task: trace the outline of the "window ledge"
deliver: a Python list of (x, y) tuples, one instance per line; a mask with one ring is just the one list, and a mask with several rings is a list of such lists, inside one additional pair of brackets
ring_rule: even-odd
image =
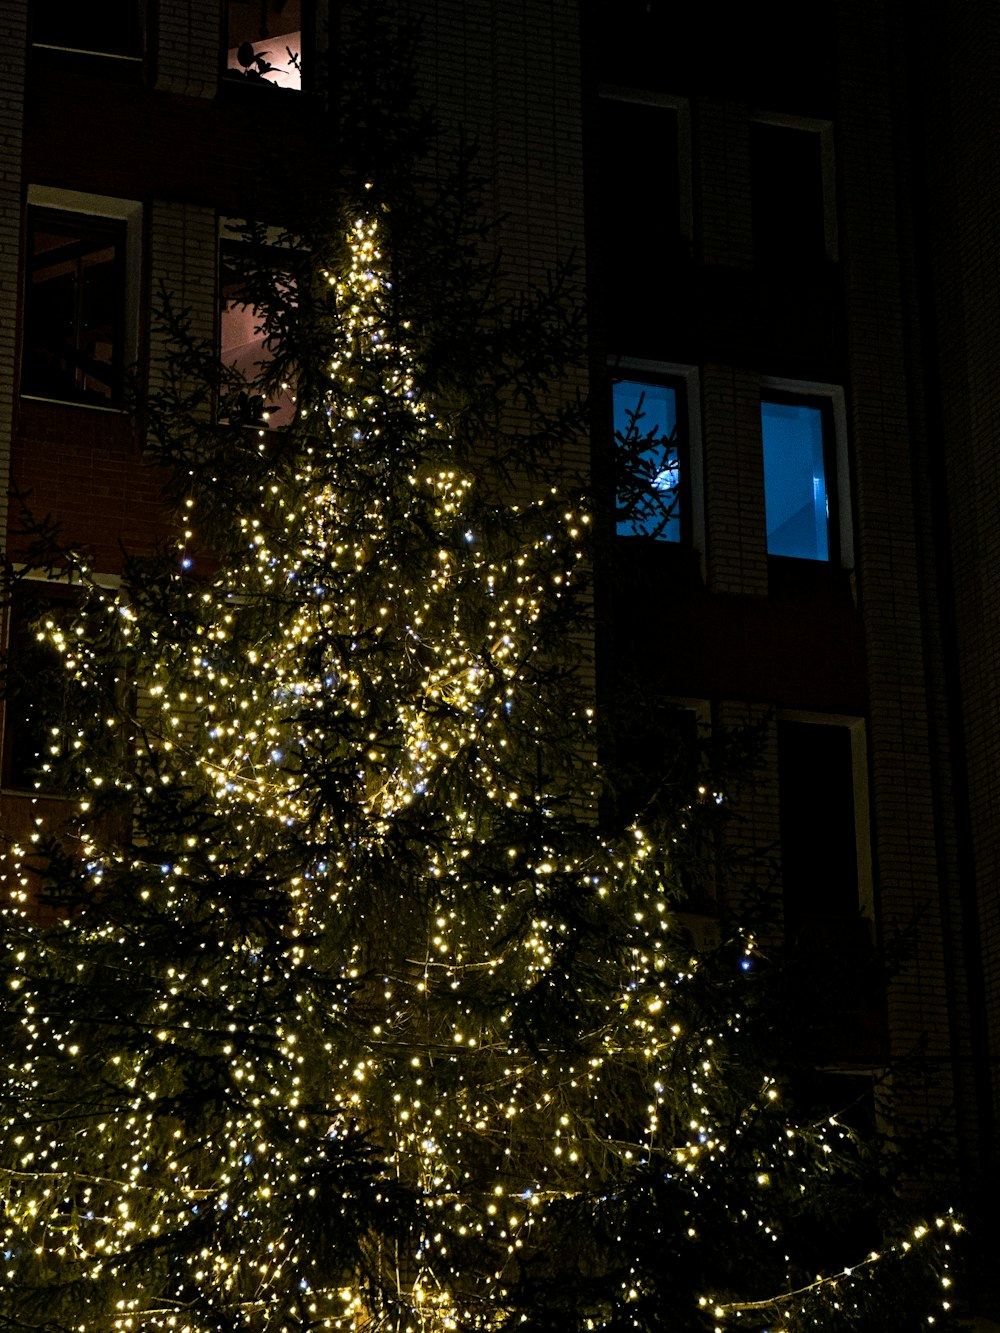
[(249, 79), (238, 70), (227, 68), (222, 71), (220, 79), (220, 88), (225, 89), (244, 89), (251, 90), (245, 95), (256, 95), (256, 90), (263, 87), (270, 89), (272, 93), (280, 93), (284, 98), (309, 97), (309, 90), (300, 86), (285, 86), (266, 79)]
[(702, 581), (700, 552), (688, 543), (667, 541), (645, 536), (630, 536), (615, 534), (614, 539), (614, 561), (623, 573), (636, 576), (646, 573), (658, 573), (681, 579), (685, 582), (700, 585)]
[(37, 50), (50, 51), (73, 55), (78, 55), (118, 61), (134, 64), (141, 64), (144, 58), (143, 54), (132, 54), (106, 51), (99, 49), (83, 48), (36, 41), (32, 43), (32, 49)]
[(78, 796), (71, 792), (57, 793), (3, 783), (0, 787), (0, 798), (15, 798), (32, 802), (41, 801), (60, 804), (64, 806), (75, 806), (78, 802)]
[(769, 597), (780, 600), (791, 601), (805, 599), (848, 604), (853, 604), (852, 571), (833, 562), (785, 556), (769, 555), (767, 559)]
[(28, 393), (20, 393), (20, 402), (27, 402), (36, 403), (48, 406), (66, 407), (108, 414), (120, 417), (127, 417), (131, 414), (128, 408), (121, 406), (101, 404), (72, 399), (63, 399)]

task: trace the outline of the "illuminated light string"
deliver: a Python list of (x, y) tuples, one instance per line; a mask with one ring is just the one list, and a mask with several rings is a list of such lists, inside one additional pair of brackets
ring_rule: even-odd
[[(749, 1312), (770, 1311), (781, 1317), (780, 1312), (789, 1304), (829, 1289), (841, 1290), (845, 1284), (890, 1256), (905, 1256), (919, 1243), (932, 1234), (932, 1227), (921, 1224), (912, 1229), (910, 1237), (869, 1255), (857, 1263), (837, 1273), (818, 1277), (813, 1281), (797, 1289), (760, 1300), (746, 1301), (723, 1300), (710, 1296), (699, 1297), (699, 1305), (704, 1309), (710, 1309), (715, 1318), (723, 1320), (730, 1316), (740, 1317)], [(959, 1235), (964, 1229), (961, 1223), (951, 1213), (934, 1218), (933, 1227), (936, 1231)], [(954, 1283), (946, 1271), (940, 1278), (940, 1286), (947, 1294)], [(943, 1297), (940, 1307), (945, 1311), (951, 1310), (951, 1302)], [(933, 1315), (927, 1315), (927, 1324), (932, 1325), (936, 1322)]]
[[(697, 1025), (689, 1002), (707, 965), (679, 946), (656, 844), (638, 823), (619, 839), (605, 838), (590, 819), (573, 838), (560, 836), (561, 779), (538, 779), (535, 756), (551, 609), (583, 580), (586, 515), (551, 491), (518, 509), (525, 536), (496, 553), (476, 528), (480, 485), (450, 463), (446, 427), (422, 400), (412, 352), (385, 323), (378, 224), (363, 218), (351, 229), (349, 270), (324, 276), (343, 320), (323, 403), (299, 407), (330, 448), (304, 445), (288, 475), (262, 484), (258, 507), (238, 517), (240, 557), (204, 586), (186, 568), (200, 518), (197, 494), (187, 498), (174, 587), (177, 635), (117, 593), (93, 588), (88, 611), (112, 616), (143, 688), (138, 761), (104, 771), (86, 759), (86, 731), (69, 736), (89, 781), (81, 814), (115, 784), (153, 814), (174, 791), (198, 793), (201, 818), (174, 838), (117, 846), (86, 825), (77, 851), (98, 906), (119, 879), (136, 887), (134, 918), (32, 923), (30, 861), (45, 834), (40, 815), (29, 847), (14, 849), (10, 918), (22, 942), (7, 969), (22, 1045), (6, 1076), (17, 1091), (0, 1169), (4, 1198), (0, 1299), (63, 1275), (93, 1287), (95, 1315), (75, 1325), (83, 1333), (217, 1333), (213, 1302), (237, 1328), (276, 1330), (451, 1330), (511, 1326), (519, 1257), (544, 1253), (566, 1201), (612, 1202), (640, 1167), (683, 1189), (697, 1242), (698, 1212), (740, 1153), (767, 1128), (767, 1161), (743, 1168), (755, 1225), (769, 1248), (782, 1243), (767, 1202), (782, 1171), (807, 1170), (795, 1156), (801, 1137), (822, 1154), (825, 1142), (784, 1123), (773, 1078), (756, 1081), (735, 1113), (726, 1099), (740, 1011)], [(388, 1211), (397, 1185), (417, 1200), (419, 1219), (407, 1236), (368, 1234), (352, 1269), (328, 1264), (315, 1201), (352, 1226), (356, 1195), (367, 1190)], [(614, 984), (586, 985), (560, 964), (576, 930), (560, 905), (565, 894), (621, 917)], [(68, 987), (80, 968), (82, 993), (112, 1015), (118, 990), (143, 1002), (116, 1049), (97, 1048), (89, 1013), (48, 1003), (48, 980)], [(263, 875), (290, 906), (277, 928), (236, 925), (227, 890)], [(94, 691), (103, 665), (81, 629), (68, 634), (53, 619), (41, 632), (73, 680)], [(172, 1051), (191, 1054), (191, 1079), (217, 1080), (220, 1112), (204, 1125), (185, 1118)], [(808, 1295), (840, 1290), (842, 1273), (761, 1303), (703, 1297), (719, 1322), (757, 1310), (778, 1311)], [(564, 981), (558, 1000), (576, 1039), (565, 1043), (525, 1021), (529, 996)], [(74, 1106), (67, 1127), (44, 1106), (49, 1085), (101, 1088), (96, 1104)], [(188, 951), (159, 958), (146, 929), (164, 919), (199, 934)], [(613, 1279), (616, 1305), (639, 1306), (647, 1279), (635, 1270)], [(566, 747), (571, 792), (586, 773), (587, 709), (579, 710), (580, 755)], [(347, 1186), (347, 1174), (368, 1149), (378, 1154), (383, 1173)], [(416, 905), (399, 892), (397, 859), (421, 886)], [(177, 1268), (168, 1278), (136, 1257), (170, 1252)], [(476, 1243), (477, 1267), (467, 1273), (455, 1250)], [(342, 806), (320, 790), (332, 765)], [(66, 738), (55, 734), (48, 768), (57, 769)], [(400, 455), (372, 461), (382, 438)]]

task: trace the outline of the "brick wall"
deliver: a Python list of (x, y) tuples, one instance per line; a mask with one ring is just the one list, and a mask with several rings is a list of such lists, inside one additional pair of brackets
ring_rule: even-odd
[(841, 77), (838, 152), (840, 167), (842, 244), (848, 336), (849, 420), (853, 456), (855, 523), (868, 674), (871, 806), (876, 854), (876, 892), (883, 933), (913, 932), (914, 951), (902, 974), (891, 983), (887, 999), (891, 1059), (901, 1060), (922, 1043), (930, 1078), (908, 1084), (903, 1099), (907, 1111), (927, 1124), (952, 1108), (956, 1092), (951, 1060), (950, 979), (959, 963), (942, 917), (950, 887), (941, 880), (925, 643), (929, 630), (921, 580), (920, 548), (927, 535), (919, 530), (914, 504), (915, 410), (920, 390), (906, 356), (906, 218), (899, 205), (900, 163), (894, 114), (898, 111), (899, 36), (880, 7), (850, 0), (843, 5), (840, 32)]
[[(27, 36), (27, 0), (11, 0), (0, 8), (0, 365), (9, 373), (0, 375), (0, 475), (6, 476), (9, 469), (14, 406), (13, 375), (18, 363), (16, 341), (20, 267), (22, 200), (21, 170), (25, 82), (25, 56)], [(0, 547), (6, 544), (6, 532), (0, 516)]]
[(1000, 60), (1000, 14), (989, 4), (966, 0), (949, 9), (944, 27), (929, 13), (924, 17), (927, 157), (926, 186), (935, 263), (934, 291), (941, 392), (939, 430), (931, 462), (946, 479), (947, 519), (953, 565), (955, 660), (963, 714), (962, 740), (967, 760), (967, 784), (960, 813), (967, 828), (969, 855), (966, 872), (969, 933), (979, 947), (993, 1111), (1000, 1105), (1000, 872), (1000, 460), (1000, 386), (996, 367), (1000, 348), (1000, 230), (1000, 166), (995, 149), (1000, 126), (1000, 93), (996, 73)]
[[(22, 403), (11, 475), (12, 485), (27, 496), (27, 505), (34, 518), (58, 517), (63, 542), (87, 554), (94, 569), (112, 574), (121, 571), (123, 548), (137, 554), (149, 551), (160, 530), (163, 512), (162, 478), (142, 459), (131, 418), (124, 413), (51, 403)], [(10, 519), (12, 552), (17, 558), (19, 515), (15, 504)]]
[[(216, 210), (212, 207), (165, 200), (153, 200), (150, 222), (150, 301), (152, 322), (149, 343), (149, 386), (152, 393), (163, 387), (169, 373), (170, 337), (164, 326), (157, 322), (157, 314), (166, 296), (176, 312), (186, 311), (189, 335), (194, 339), (209, 342), (215, 338), (217, 313), (217, 280), (218, 226)], [(206, 412), (212, 405), (206, 402)]]
[(780, 832), (777, 736), (776, 723), (767, 706), (735, 700), (720, 700), (713, 711), (713, 727), (733, 731), (748, 726), (761, 728), (760, 767), (739, 789), (732, 820), (725, 835), (725, 848), (731, 860), (720, 865), (719, 910), (738, 922), (743, 916), (747, 899), (758, 899), (762, 891), (774, 894), (775, 917), (770, 924), (775, 934), (781, 929), (781, 903), (777, 876), (780, 870), (779, 849)]
[[(570, 266), (570, 302), (583, 300), (585, 249), (583, 193), (583, 124), (578, 5), (572, 0), (522, 0), (514, 6), (497, 0), (405, 0), (401, 7), (419, 20), (422, 33), (418, 74), (419, 95), (432, 107), (442, 132), (435, 151), (445, 172), (460, 148), (475, 148), (475, 173), (487, 181), (482, 200), (483, 217), (498, 224), (487, 242), (500, 259), (502, 291), (511, 296), (546, 282), (561, 266)], [(564, 442), (560, 460), (572, 474), (589, 471), (589, 444), (582, 430)], [(586, 368), (582, 363), (559, 388), (567, 400), (586, 390)]]
[(706, 264), (741, 269), (749, 268), (752, 263), (752, 223), (750, 205), (750, 134), (746, 106), (735, 102), (722, 103), (702, 98), (698, 104), (697, 193), (700, 205), (700, 254)]
[(733, 366), (707, 364), (702, 371), (702, 410), (706, 503), (708, 585), (711, 592), (766, 596), (768, 584), (766, 538), (764, 518), (764, 483), (760, 417), (760, 375), (755, 371)]
[[(954, 189), (950, 209), (954, 287), (941, 285), (942, 303), (948, 305), (943, 339), (956, 338), (949, 351), (945, 390), (946, 450), (955, 571), (956, 613), (961, 646), (961, 686), (965, 709), (965, 739), (979, 926), (983, 956), (994, 1104), (1000, 1107), (1000, 971), (994, 962), (1000, 955), (1000, 593), (1000, 386), (996, 372), (1000, 347), (1000, 310), (996, 297), (1000, 273), (1000, 169), (995, 150), (1000, 119), (996, 72), (1000, 58), (1000, 19), (989, 5), (968, 3), (958, 7), (952, 27), (951, 76)], [(967, 410), (948, 417), (954, 398), (965, 389)]]
[(160, 0), (157, 10), (156, 66), (157, 70), (156, 87), (164, 91), (200, 98), (214, 97), (218, 89), (222, 32), (222, 2), (216, 0)]

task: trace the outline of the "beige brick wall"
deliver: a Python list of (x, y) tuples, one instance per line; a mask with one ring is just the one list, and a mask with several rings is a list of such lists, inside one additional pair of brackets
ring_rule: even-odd
[(755, 371), (734, 366), (707, 364), (702, 369), (702, 416), (706, 506), (708, 588), (711, 592), (766, 596), (768, 583), (760, 413), (760, 375)]
[(698, 151), (696, 155), (696, 191), (700, 204), (700, 255), (706, 264), (742, 269), (748, 269), (753, 263), (752, 221), (750, 202), (750, 135), (747, 107), (735, 102), (720, 103), (702, 98), (698, 105)]
[(734, 808), (734, 816), (725, 833), (725, 846), (720, 862), (718, 893), (720, 911), (731, 919), (741, 920), (747, 897), (757, 898), (763, 889), (772, 892), (775, 914), (772, 926), (776, 933), (781, 930), (782, 912), (780, 881), (776, 877), (780, 869), (779, 850), (780, 831), (777, 732), (776, 722), (767, 706), (734, 700), (721, 700), (713, 711), (713, 726), (731, 731), (749, 725), (764, 728), (759, 769), (739, 792)]
[[(155, 200), (151, 206), (150, 235), (150, 265), (152, 322), (149, 353), (149, 381), (152, 392), (162, 386), (167, 372), (170, 343), (167, 331), (156, 323), (156, 312), (165, 291), (169, 295), (177, 311), (187, 310), (191, 336), (202, 341), (215, 338), (218, 235), (217, 215), (215, 208), (172, 201)], [(206, 412), (212, 406), (206, 402)]]
[[(511, 296), (545, 282), (561, 267), (570, 264), (572, 299), (583, 301), (585, 252), (583, 193), (583, 126), (578, 3), (568, 0), (403, 0), (402, 7), (420, 21), (422, 33), (418, 74), (421, 95), (434, 110), (442, 132), (437, 150), (444, 171), (457, 147), (475, 147), (475, 169), (487, 181), (482, 200), (484, 217), (499, 222), (489, 241), (499, 255), (503, 286)], [(571, 474), (589, 470), (589, 445), (582, 431), (564, 446), (562, 461)], [(582, 363), (561, 387), (567, 397), (586, 391), (586, 368)]]
[(156, 41), (157, 89), (191, 97), (213, 98), (218, 90), (222, 37), (222, 0), (159, 0)]

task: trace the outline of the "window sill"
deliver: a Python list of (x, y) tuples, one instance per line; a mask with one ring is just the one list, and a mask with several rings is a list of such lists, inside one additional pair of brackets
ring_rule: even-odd
[(8, 782), (0, 785), (0, 799), (16, 798), (33, 802), (42, 801), (64, 805), (77, 804), (79, 797), (79, 793), (70, 792), (58, 793), (27, 787), (17, 786)]
[(701, 553), (687, 543), (667, 541), (641, 536), (626, 536), (615, 534), (613, 550), (613, 563), (617, 574), (632, 579), (645, 579), (651, 576), (670, 579), (675, 585), (694, 588), (703, 585)]
[(30, 47), (30, 63), (33, 68), (33, 81), (45, 91), (68, 82), (68, 86), (74, 88), (78, 80), (96, 80), (103, 84), (134, 87), (143, 85), (146, 79), (147, 57), (142, 53), (135, 54), (95, 51), (75, 47), (35, 42)]
[(769, 555), (767, 559), (768, 577), (768, 594), (771, 599), (788, 601), (805, 600), (847, 605), (853, 605), (853, 572), (833, 562), (783, 556)]
[(280, 93), (284, 98), (309, 97), (309, 90), (302, 86), (283, 86), (266, 78), (256, 79), (248, 78), (239, 71), (227, 68), (222, 71), (220, 78), (220, 87), (224, 90), (246, 89), (251, 91), (243, 93), (237, 92), (235, 96), (257, 96), (256, 90), (265, 87), (273, 93)]
[(98, 49), (82, 48), (45, 42), (32, 42), (32, 50), (49, 51), (76, 56), (94, 57), (125, 62), (135, 64), (141, 64), (144, 58), (142, 54), (134, 54), (106, 51)]
[(47, 406), (72, 408), (107, 414), (118, 417), (126, 417), (130, 415), (128, 407), (114, 405), (107, 405), (72, 399), (64, 399), (37, 394), (21, 393), (20, 398), (21, 403), (34, 403)]

